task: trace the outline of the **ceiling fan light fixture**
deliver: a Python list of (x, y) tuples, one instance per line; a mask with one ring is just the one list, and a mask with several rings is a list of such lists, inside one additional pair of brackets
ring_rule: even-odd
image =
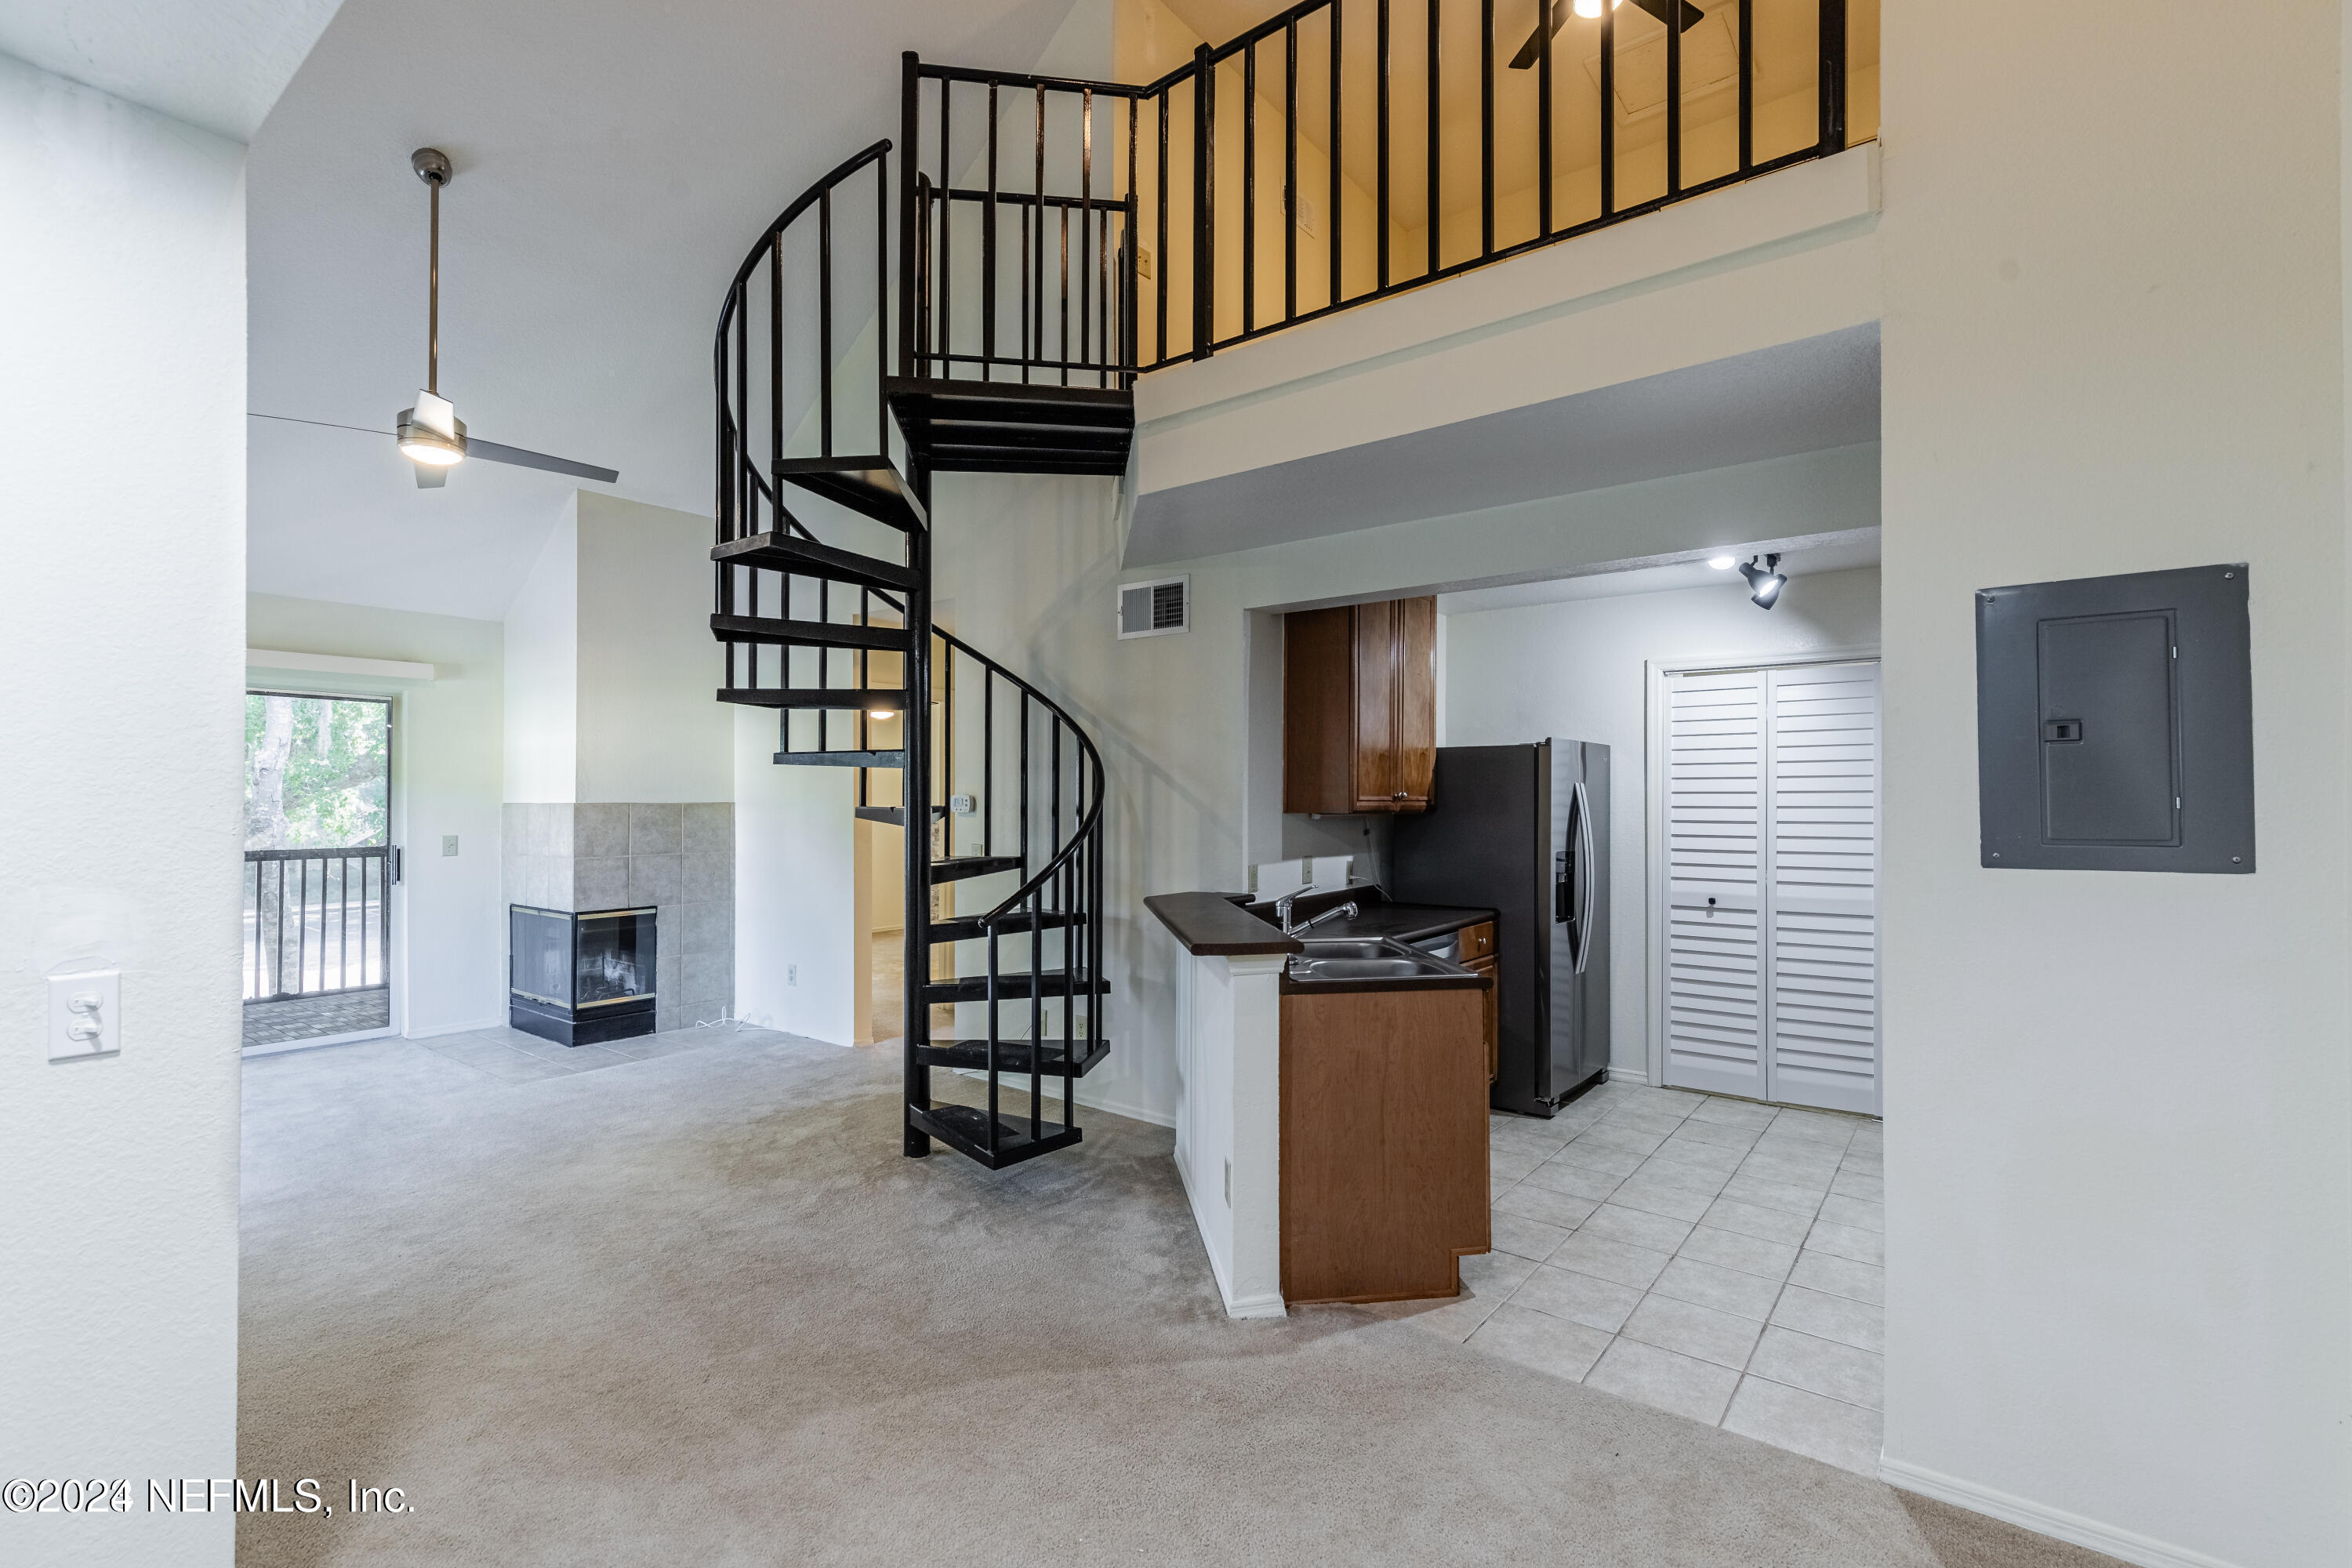
[(453, 404), (428, 391), (419, 391), (415, 406), (402, 411), (394, 426), (397, 443), (403, 454), (416, 462), (436, 467), (452, 467), (466, 458), (465, 424), (455, 416)]
[[(1590, 20), (1600, 18), (1603, 13), (1601, 0), (1574, 0), (1574, 14), (1580, 17)], [(1610, 0), (1609, 8), (1612, 10), (1622, 5), (1624, 0)]]

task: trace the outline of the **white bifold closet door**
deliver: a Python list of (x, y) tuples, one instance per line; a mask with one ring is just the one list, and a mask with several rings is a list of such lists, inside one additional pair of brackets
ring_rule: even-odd
[(1665, 840), (1665, 1080), (1669, 1085), (1787, 1103), (1872, 1113), (1878, 1110), (1876, 906), (1879, 770), (1878, 668), (1874, 660), (1757, 669), (1678, 673), (1665, 676), (1663, 796)]

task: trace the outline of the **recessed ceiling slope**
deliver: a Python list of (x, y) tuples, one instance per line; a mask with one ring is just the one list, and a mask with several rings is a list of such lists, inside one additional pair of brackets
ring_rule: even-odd
[[(911, 0), (887, 6), (687, 0), (656, 8), (630, 0), (528, 0), (491, 6), (437, 0), (347, 0), (255, 137), (248, 174), (249, 409), (377, 430), (415, 395), (425, 258), (410, 149), (440, 146), (465, 173), (467, 237), (441, 269), (443, 365), (474, 426), (536, 451), (586, 452), (621, 470), (620, 494), (681, 510), (709, 510), (709, 337), (725, 287), (751, 238), (797, 193), (849, 151), (895, 131), (900, 50), (1012, 70), (1034, 65), (1070, 0)], [(486, 469), (444, 489), (418, 491), (391, 443), (365, 433), (303, 430), (249, 420), (249, 585), (261, 591), (471, 616), (501, 616), (574, 482), (551, 474)]]
[(1470, 511), (1875, 440), (1878, 437), (1879, 336), (1874, 322), (1733, 357), (1328, 453), (1144, 494), (1138, 499), (1125, 556), (1129, 566), (1165, 563)]

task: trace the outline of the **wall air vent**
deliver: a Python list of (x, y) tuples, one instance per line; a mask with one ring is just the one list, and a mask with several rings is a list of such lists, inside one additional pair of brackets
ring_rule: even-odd
[(1118, 637), (1122, 639), (1181, 633), (1189, 630), (1189, 577), (1179, 577), (1157, 581), (1122, 584), (1118, 588)]

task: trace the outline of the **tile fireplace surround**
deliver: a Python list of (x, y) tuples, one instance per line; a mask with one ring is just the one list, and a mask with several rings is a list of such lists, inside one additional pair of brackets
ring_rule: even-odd
[(734, 914), (732, 805), (723, 803), (506, 804), (502, 819), (504, 902), (574, 911), (650, 906), (660, 910), (656, 1028), (667, 1031), (719, 1018), (731, 1004)]

